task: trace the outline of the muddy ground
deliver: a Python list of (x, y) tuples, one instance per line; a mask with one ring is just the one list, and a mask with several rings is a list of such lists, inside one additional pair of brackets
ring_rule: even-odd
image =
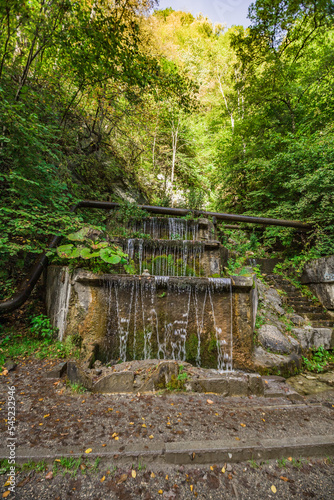
[[(333, 434), (334, 410), (334, 392), (330, 391), (304, 397), (306, 404), (293, 402), (283, 398), (229, 398), (213, 394), (181, 393), (134, 395), (75, 394), (64, 383), (46, 378), (44, 373), (57, 363), (25, 358), (20, 362), (16, 370), (0, 378), (0, 415), (1, 449), (5, 448), (7, 433), (7, 402), (8, 386), (15, 386), (16, 398), (16, 448), (48, 448), (56, 451), (57, 447), (74, 447), (84, 452), (91, 448), (95, 454), (112, 443), (118, 446), (120, 454), (126, 444), (199, 440), (233, 439), (244, 442), (251, 438), (274, 438)], [(17, 479), (16, 498), (28, 499), (107, 498), (123, 499), (156, 498), (185, 499), (194, 497), (206, 499), (235, 498), (304, 498), (327, 499), (334, 498), (334, 465), (324, 456), (322, 460), (285, 461), (285, 465), (274, 460), (261, 465), (256, 463), (214, 464), (194, 467), (174, 466), (153, 463), (121, 465), (116, 463), (101, 463), (97, 469), (85, 465), (72, 477), (66, 472), (55, 474), (52, 479), (45, 479), (53, 466), (42, 472), (32, 470), (19, 473)], [(2, 483), (5, 492), (5, 474)], [(132, 469), (136, 476), (132, 477)]]

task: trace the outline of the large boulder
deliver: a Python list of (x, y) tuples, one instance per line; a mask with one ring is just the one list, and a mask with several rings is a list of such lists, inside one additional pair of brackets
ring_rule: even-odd
[(267, 352), (261, 347), (255, 347), (253, 357), (254, 366), (257, 371), (262, 374), (273, 373), (282, 374), (280, 375), (287, 376), (292, 375), (299, 371), (301, 367), (301, 356), (295, 353), (288, 355), (275, 354)]
[(317, 350), (320, 346), (324, 346), (325, 349), (332, 349), (334, 346), (334, 340), (333, 329), (329, 328), (314, 328), (307, 326), (303, 328), (296, 328), (291, 331), (298, 339), (302, 348), (306, 350)]
[(276, 326), (267, 324), (260, 327), (258, 334), (258, 340), (264, 348), (271, 351), (271, 352), (283, 354), (289, 354), (293, 352), (298, 352), (300, 349), (298, 341), (291, 337), (285, 336)]
[(301, 282), (308, 285), (326, 309), (334, 310), (334, 255), (313, 260), (305, 265), (302, 273)]

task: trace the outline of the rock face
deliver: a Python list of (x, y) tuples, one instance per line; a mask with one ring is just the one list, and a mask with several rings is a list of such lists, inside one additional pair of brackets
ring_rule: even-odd
[(133, 392), (134, 373), (130, 371), (126, 371), (124, 372), (118, 372), (107, 375), (95, 383), (92, 388), (92, 392), (105, 393), (122, 393)]
[(284, 335), (276, 326), (267, 324), (269, 325), (263, 325), (259, 330), (258, 335), (258, 339), (264, 348), (270, 350), (271, 352), (283, 354), (289, 354), (293, 352), (299, 352), (300, 349), (298, 341), (291, 337)]
[(330, 328), (314, 328), (307, 326), (303, 328), (296, 328), (291, 331), (298, 339), (302, 348), (306, 350), (317, 350), (321, 345), (326, 349), (334, 349), (334, 339), (333, 330)]
[(316, 259), (306, 264), (303, 270), (301, 281), (303, 284), (307, 284), (318, 298), (325, 308), (334, 311), (334, 255), (317, 259)]

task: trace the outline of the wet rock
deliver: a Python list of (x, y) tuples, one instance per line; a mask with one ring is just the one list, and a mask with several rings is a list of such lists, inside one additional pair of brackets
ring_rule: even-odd
[(289, 354), (294, 351), (298, 350), (298, 343), (294, 342), (291, 342), (291, 340), (283, 334), (281, 332), (276, 326), (272, 325), (264, 325), (259, 329), (258, 336), (259, 341), (265, 349), (269, 349), (274, 353)]
[(329, 328), (314, 328), (307, 326), (303, 328), (296, 328), (291, 331), (298, 339), (302, 348), (306, 350), (310, 349), (313, 350), (317, 350), (320, 346), (324, 346), (325, 349), (330, 349), (334, 347), (334, 340), (333, 329)]
[(201, 390), (195, 392), (211, 392), (221, 394), (225, 396), (229, 395), (229, 380), (227, 377), (225, 378), (199, 379), (197, 379), (195, 383), (199, 385)]
[(248, 377), (249, 394), (252, 395), (259, 396), (263, 396), (264, 392), (264, 388), (263, 381), (261, 376), (257, 374), (249, 374)]
[(229, 395), (232, 396), (247, 396), (248, 394), (248, 380), (247, 375), (241, 375), (239, 376), (233, 376), (229, 377)]
[(4, 367), (8, 372), (13, 371), (16, 369), (17, 365), (13, 360), (9, 359), (8, 358), (5, 362)]
[(100, 393), (133, 392), (134, 388), (133, 386), (134, 380), (134, 372), (130, 371), (126, 371), (120, 372), (111, 373), (105, 376), (94, 384), (91, 391)]
[(64, 362), (60, 363), (47, 372), (46, 375), (47, 378), (61, 378), (64, 373), (66, 372), (67, 368), (67, 362)]

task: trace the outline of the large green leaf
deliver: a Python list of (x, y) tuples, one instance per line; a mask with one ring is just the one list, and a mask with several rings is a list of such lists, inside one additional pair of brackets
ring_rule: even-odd
[(68, 245), (64, 245), (57, 247), (57, 253), (59, 257), (64, 258), (72, 258), (73, 246), (72, 244), (66, 244)]
[(113, 264), (117, 264), (121, 262), (121, 256), (117, 255), (114, 250), (113, 250), (110, 248), (103, 248), (105, 249), (101, 249), (99, 253), (102, 260), (108, 263)]

